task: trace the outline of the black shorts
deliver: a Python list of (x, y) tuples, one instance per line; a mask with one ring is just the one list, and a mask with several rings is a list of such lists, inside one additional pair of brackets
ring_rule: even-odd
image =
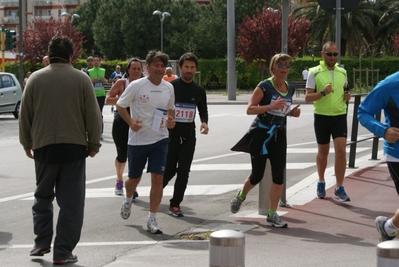
[(329, 144), (331, 135), (333, 139), (340, 137), (347, 137), (347, 116), (346, 114), (335, 116), (326, 116), (322, 115), (314, 114), (314, 126), (316, 138), (318, 144)]
[(399, 162), (387, 162), (388, 169), (392, 179), (395, 185), (396, 190), (399, 196)]

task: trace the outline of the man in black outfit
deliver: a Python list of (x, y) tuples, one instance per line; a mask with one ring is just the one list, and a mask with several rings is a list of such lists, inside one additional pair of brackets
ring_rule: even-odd
[(195, 123), (196, 108), (198, 110), (201, 121), (200, 134), (207, 134), (209, 130), (208, 125), (208, 115), (207, 100), (205, 91), (200, 85), (196, 84), (193, 80), (198, 63), (197, 57), (192, 53), (185, 53), (180, 57), (179, 62), (180, 78), (174, 80), (170, 83), (174, 86), (175, 96), (175, 116), (176, 126), (169, 131), (170, 142), (168, 148), (167, 160), (164, 175), (163, 186), (164, 188), (177, 172), (173, 196), (170, 202), (169, 214), (178, 217), (184, 216), (180, 208), (180, 204), (183, 200), (188, 181), (190, 169), (194, 154), (196, 142)]

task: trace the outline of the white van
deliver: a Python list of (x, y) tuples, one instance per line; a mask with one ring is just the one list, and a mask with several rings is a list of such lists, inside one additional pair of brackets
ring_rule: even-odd
[(20, 102), (21, 104), (22, 91), (21, 86), (16, 76), (11, 73), (4, 72), (0, 72), (0, 114), (5, 113), (12, 113), (16, 119), (19, 115)]

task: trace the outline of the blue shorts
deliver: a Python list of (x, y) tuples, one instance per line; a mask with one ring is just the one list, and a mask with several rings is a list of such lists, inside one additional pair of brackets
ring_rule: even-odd
[(163, 175), (164, 173), (168, 148), (169, 138), (165, 138), (153, 144), (148, 145), (128, 146), (128, 169), (129, 167), (128, 176), (131, 179), (136, 179), (141, 177), (148, 158), (147, 173), (154, 173)]

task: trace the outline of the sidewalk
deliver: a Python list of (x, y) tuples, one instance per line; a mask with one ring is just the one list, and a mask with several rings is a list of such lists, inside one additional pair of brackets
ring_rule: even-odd
[[(316, 199), (316, 175), (306, 178), (307, 184), (301, 182), (287, 190), (287, 199), (292, 208), (279, 208), (279, 212), (282, 217), (290, 225), (285, 229), (265, 227), (265, 216), (243, 216), (256, 210), (257, 203), (244, 203), (238, 216), (230, 214), (226, 217), (232, 224), (225, 225), (224, 229), (239, 230), (245, 234), (245, 265), (250, 267), (261, 266), (344, 266), (376, 266), (376, 247), (379, 237), (374, 225), (374, 219), (381, 215), (391, 217), (398, 206), (396, 201), (398, 197), (385, 163), (364, 158), (356, 162), (358, 169), (347, 169), (347, 174), (344, 186), (352, 201), (342, 203), (333, 199), (333, 187), (327, 189), (327, 199)], [(161, 266), (187, 266), (200, 267), (209, 266), (209, 246), (208, 241), (195, 241), (176, 240), (162, 242), (132, 250), (125, 255), (118, 256), (115, 262), (105, 265), (110, 267), (134, 265), (150, 267)], [(335, 179), (332, 168), (326, 171), (327, 188), (335, 183)], [(305, 197), (311, 201), (302, 201)]]

